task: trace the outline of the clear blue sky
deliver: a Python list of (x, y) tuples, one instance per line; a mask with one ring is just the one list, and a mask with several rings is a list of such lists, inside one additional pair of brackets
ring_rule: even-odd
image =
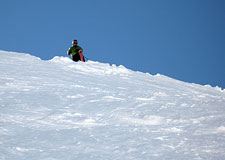
[(37, 56), (44, 60), (52, 59), (55, 56), (67, 56), (66, 53), (73, 39), (78, 39), (80, 46), (84, 48), (84, 53), (90, 60), (119, 65), (123, 65), (128, 68), (136, 71), (147, 72), (151, 74), (159, 73), (183, 81), (205, 85), (208, 84), (225, 88), (225, 0), (0, 0), (0, 50), (23, 52)]

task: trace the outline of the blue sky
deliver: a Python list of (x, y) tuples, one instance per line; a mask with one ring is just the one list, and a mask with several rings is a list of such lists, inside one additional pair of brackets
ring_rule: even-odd
[(73, 39), (78, 39), (80, 47), (83, 47), (85, 56), (91, 60), (106, 63), (121, 65), (136, 71), (147, 72), (151, 74), (159, 73), (182, 81), (200, 84), (204, 85), (208, 84), (225, 88), (225, 0), (78, 0), (7, 0), (0, 0), (0, 50), (23, 52), (39, 57), (44, 60), (52, 59), (55, 56), (67, 56), (66, 53)]

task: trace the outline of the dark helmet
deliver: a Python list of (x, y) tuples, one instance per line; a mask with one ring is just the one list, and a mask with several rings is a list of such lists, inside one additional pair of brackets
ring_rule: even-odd
[(76, 41), (77, 44), (79, 42), (77, 40), (73, 40), (72, 43), (73, 45)]

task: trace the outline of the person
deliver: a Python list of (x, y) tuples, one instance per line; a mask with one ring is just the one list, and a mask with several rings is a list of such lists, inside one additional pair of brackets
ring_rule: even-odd
[[(78, 41), (77, 40), (73, 40), (72, 42), (73, 46), (69, 48), (68, 52), (67, 53), (68, 55), (72, 55), (72, 60), (76, 62), (78, 62), (78, 61), (83, 59), (85, 62), (83, 55), (82, 56), (83, 49), (79, 46), (78, 45)], [(82, 57), (80, 57), (81, 54)]]

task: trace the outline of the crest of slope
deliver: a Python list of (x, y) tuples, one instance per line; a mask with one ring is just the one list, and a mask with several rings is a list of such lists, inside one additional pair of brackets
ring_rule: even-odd
[(57, 159), (125, 159), (159, 159), (224, 159), (225, 137), (224, 126), (225, 91), (217, 87), (205, 86), (183, 82), (159, 74), (155, 75), (130, 70), (122, 66), (111, 65), (92, 61), (75, 63), (66, 57), (55, 57), (51, 60), (45, 61), (28, 54), (0, 51), (0, 105), (1, 109), (0, 116), (0, 158), (5, 159)]

